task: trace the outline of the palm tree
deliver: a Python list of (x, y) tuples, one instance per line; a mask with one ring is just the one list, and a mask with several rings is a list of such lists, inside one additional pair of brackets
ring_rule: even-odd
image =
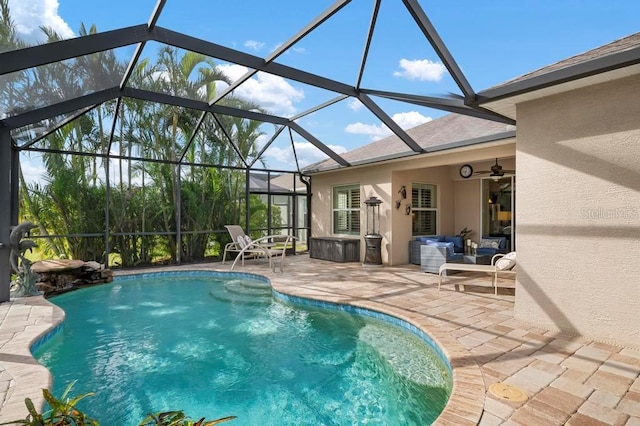
[[(169, 163), (120, 161), (120, 182), (112, 188), (109, 208), (110, 232), (119, 234), (112, 239), (114, 249), (121, 254), (123, 266), (151, 260), (155, 245), (160, 244), (172, 262), (176, 260), (177, 246), (176, 233), (180, 217), (182, 229), (201, 231), (221, 228), (225, 224), (237, 221), (242, 213), (245, 174), (240, 171), (175, 164), (194, 131), (200, 112), (173, 106), (151, 104), (132, 99), (122, 99), (114, 142), (122, 157), (137, 156), (169, 161)], [(23, 205), (43, 226), (56, 234), (104, 232), (105, 216), (100, 206), (105, 205), (105, 163), (96, 157), (45, 153), (43, 159), (48, 174), (44, 183), (26, 185), (23, 177)], [(18, 111), (55, 103), (112, 86), (124, 72), (125, 67), (112, 52), (106, 51), (47, 65), (6, 76), (0, 85), (1, 100), (6, 100), (5, 110)], [(159, 49), (154, 65), (148, 58), (139, 63), (130, 80), (130, 85), (206, 102), (215, 98), (217, 81), (230, 82), (210, 58), (194, 52), (182, 52), (172, 46)], [(220, 127), (207, 120), (185, 154), (188, 162), (244, 166), (243, 158), (256, 158), (256, 139), (262, 134), (259, 123), (232, 117), (218, 117), (241, 154), (233, 149)], [(115, 113), (115, 100), (97, 107), (50, 135), (43, 143), (47, 149), (107, 153), (111, 120)], [(95, 259), (103, 254), (97, 239), (69, 239), (50, 243), (54, 249), (69, 256)], [(0, 49), (22, 47), (11, 23), (7, 0), (0, 0), (0, 18), (4, 24), (0, 29)], [(184, 235), (180, 249), (185, 261), (203, 258), (209, 239), (207, 234)], [(255, 106), (229, 96), (222, 102), (241, 108), (256, 110)], [(138, 232), (161, 231), (168, 236), (148, 238), (124, 235)], [(60, 36), (50, 28), (41, 28), (49, 42), (59, 40)], [(95, 25), (88, 28), (82, 24), (79, 31), (80, 36), (97, 33)], [(133, 182), (140, 175), (143, 185)]]

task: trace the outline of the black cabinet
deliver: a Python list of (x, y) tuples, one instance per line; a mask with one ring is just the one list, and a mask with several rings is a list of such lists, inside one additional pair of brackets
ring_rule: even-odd
[(360, 239), (355, 238), (333, 237), (313, 237), (309, 239), (309, 254), (311, 258), (326, 260), (337, 262), (360, 262)]

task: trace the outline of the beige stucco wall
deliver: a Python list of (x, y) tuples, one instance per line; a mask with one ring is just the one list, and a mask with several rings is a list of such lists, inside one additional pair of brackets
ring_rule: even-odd
[[(361, 202), (374, 195), (383, 201), (380, 210), (380, 233), (383, 237), (382, 244), (382, 257), (383, 263), (388, 263), (388, 249), (390, 242), (390, 216), (391, 212), (389, 208), (392, 202), (391, 173), (390, 169), (382, 169), (374, 167), (355, 168), (335, 173), (313, 176), (312, 181), (312, 208), (311, 221), (312, 237), (323, 236), (333, 236), (332, 227), (332, 208), (331, 199), (333, 186), (339, 185), (356, 184), (361, 184)], [(360, 224), (362, 236), (366, 233), (366, 211), (362, 207)], [(361, 241), (361, 259), (364, 259), (365, 246)]]
[[(411, 182), (437, 184), (439, 193), (439, 233), (453, 235), (466, 226), (475, 230), (474, 238), (479, 238), (480, 220), (480, 181), (475, 178), (464, 180), (458, 174), (460, 164), (469, 163), (473, 165), (475, 170), (488, 169), (494, 162), (491, 158), (515, 155), (515, 140), (478, 147), (470, 147), (439, 153), (429, 154), (409, 159), (373, 164), (368, 166), (352, 167), (336, 171), (314, 174), (312, 178), (312, 210), (311, 215), (312, 237), (332, 235), (332, 216), (331, 195), (333, 186), (358, 183), (362, 186), (361, 202), (370, 196), (376, 196), (382, 200), (380, 232), (383, 236), (382, 247), (382, 259), (384, 264), (399, 265), (409, 263), (408, 241), (412, 239), (411, 230), (411, 215), (405, 215), (406, 205), (411, 203)], [(366, 219), (364, 207), (361, 214), (361, 234), (365, 235)], [(398, 192), (403, 185), (407, 188), (407, 199), (401, 201)], [(400, 209), (395, 209), (395, 203), (398, 199), (402, 202)], [(365, 246), (361, 243), (361, 259), (364, 258)], [(513, 168), (513, 161), (506, 160), (507, 167)]]
[(438, 185), (438, 216), (437, 233), (442, 234), (452, 235), (454, 228), (454, 219), (453, 215), (454, 199), (453, 183), (450, 178), (450, 166), (438, 166), (429, 168), (408, 170), (393, 173), (393, 188), (396, 189), (394, 199), (399, 199), (397, 192), (402, 186), (406, 186), (408, 194), (407, 199), (403, 201), (402, 206), (399, 210), (392, 208), (392, 233), (394, 245), (389, 246), (390, 264), (401, 264), (408, 263), (409, 255), (408, 243), (412, 238), (412, 216), (405, 214), (405, 205), (411, 202), (411, 188), (413, 182)]
[(480, 213), (481, 206), (480, 193), (480, 179), (470, 179), (468, 180), (459, 180), (454, 182), (454, 231), (457, 233), (465, 227), (473, 231), (468, 237), (475, 241), (480, 241), (481, 218)]
[(517, 204), (518, 266), (515, 315), (524, 320), (586, 336), (640, 347), (640, 99), (640, 76), (636, 76), (517, 105), (517, 173), (518, 179)]

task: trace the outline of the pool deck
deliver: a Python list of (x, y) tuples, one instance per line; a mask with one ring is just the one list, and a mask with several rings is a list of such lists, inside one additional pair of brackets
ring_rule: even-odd
[[(458, 292), (453, 285), (446, 285), (439, 292), (437, 276), (420, 272), (416, 265), (394, 267), (364, 267), (358, 263), (335, 263), (311, 259), (306, 256), (292, 256), (285, 259), (285, 273), (271, 272), (264, 260), (250, 260), (243, 266), (237, 266), (235, 271), (255, 273), (268, 277), (277, 291), (291, 295), (363, 307), (396, 316), (422, 329), (440, 345), (449, 358), (454, 372), (454, 386), (450, 402), (435, 424), (460, 426), (469, 425), (617, 425), (640, 426), (640, 352), (637, 348), (623, 347), (564, 334), (514, 319), (514, 282), (506, 278), (499, 280), (504, 286), (495, 297), (488, 275), (468, 273), (454, 275), (446, 281), (467, 284)], [(26, 417), (24, 398), (29, 395), (37, 404), (42, 402), (41, 388), (51, 385), (50, 373), (30, 356), (29, 345), (64, 319), (64, 313), (41, 297), (33, 297), (0, 304), (0, 422)], [(489, 386), (499, 382), (510, 384), (524, 391), (529, 398), (524, 402), (511, 402), (495, 397), (488, 392)], [(115, 275), (175, 270), (229, 270), (230, 264), (213, 263), (119, 272)]]

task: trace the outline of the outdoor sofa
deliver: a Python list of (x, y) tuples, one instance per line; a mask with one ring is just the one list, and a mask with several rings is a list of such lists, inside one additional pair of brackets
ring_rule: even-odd
[[(409, 241), (409, 245), (410, 263), (419, 265), (421, 262), (421, 247), (425, 245), (435, 245), (445, 246), (447, 245), (438, 243), (451, 243), (455, 254), (464, 254), (464, 241), (463, 237), (459, 236), (436, 235), (434, 236), (421, 236), (417, 237), (413, 240)], [(437, 273), (436, 269), (435, 273)]]

